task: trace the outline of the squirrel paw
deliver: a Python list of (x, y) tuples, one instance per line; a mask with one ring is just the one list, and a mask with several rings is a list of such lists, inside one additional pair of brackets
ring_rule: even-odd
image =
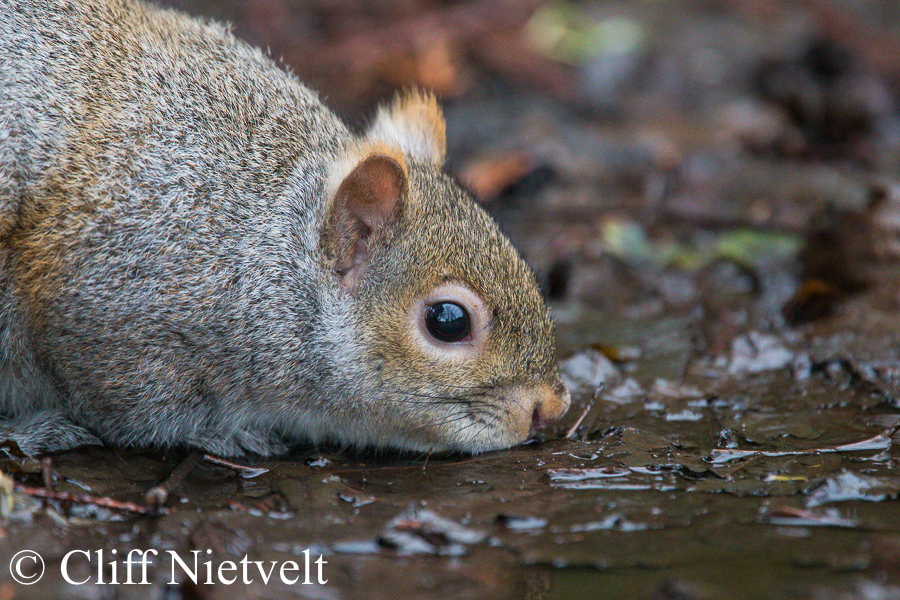
[(277, 436), (256, 430), (242, 429), (228, 434), (218, 433), (196, 436), (187, 443), (193, 446), (215, 455), (224, 457), (239, 456), (249, 453), (265, 456), (272, 456), (286, 453), (288, 449), (287, 444)]
[(92, 433), (76, 424), (58, 411), (46, 410), (20, 417), (11, 419), (0, 418), (0, 442), (8, 440), (15, 442), (23, 453), (34, 456), (66, 450), (88, 445), (102, 445), (101, 441)]

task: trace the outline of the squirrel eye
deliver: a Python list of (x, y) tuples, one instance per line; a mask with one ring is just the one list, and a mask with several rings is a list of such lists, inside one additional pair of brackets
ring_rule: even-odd
[(470, 317), (466, 310), (458, 304), (451, 302), (439, 302), (427, 307), (425, 313), (425, 324), (428, 331), (435, 339), (444, 342), (458, 342), (463, 340), (470, 334)]

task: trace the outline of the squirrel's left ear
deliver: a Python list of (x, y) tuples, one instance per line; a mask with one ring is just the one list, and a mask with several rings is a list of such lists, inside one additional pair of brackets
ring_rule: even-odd
[(320, 243), (342, 288), (351, 292), (368, 266), (372, 248), (391, 236), (389, 230), (400, 216), (407, 187), (407, 175), (402, 155), (391, 156), (390, 150), (384, 147), (382, 152), (376, 147), (365, 149), (361, 159), (356, 162), (351, 160), (357, 152), (350, 151), (345, 160), (335, 166), (331, 176), (333, 180), (328, 187), (334, 190)]
[(367, 133), (367, 137), (373, 141), (379, 141), (399, 149), (412, 158), (428, 162), (438, 166), (443, 164), (446, 151), (446, 128), (442, 112), (433, 95), (415, 90), (411, 90), (402, 95), (398, 94), (389, 105), (380, 107)]

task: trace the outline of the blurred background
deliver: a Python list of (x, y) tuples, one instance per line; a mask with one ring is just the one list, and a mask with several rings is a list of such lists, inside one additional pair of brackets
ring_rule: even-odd
[(351, 125), (361, 130), (376, 106), (404, 86), (431, 88), (444, 104), (448, 122), (449, 168), (496, 217), (536, 270), (548, 299), (556, 301), (563, 352), (607, 338), (594, 326), (585, 334), (585, 313), (564, 309), (576, 305), (591, 309), (599, 322), (692, 314), (699, 352), (717, 354), (742, 329), (776, 330), (833, 316), (847, 299), (878, 284), (885, 294), (881, 306), (900, 304), (892, 277), (869, 271), (894, 260), (898, 251), (900, 138), (897, 97), (900, 74), (900, 4), (893, 0), (650, 0), (580, 2), (527, 0), (245, 0), (168, 0), (187, 12), (233, 23), (238, 36), (267, 49), (313, 88)]

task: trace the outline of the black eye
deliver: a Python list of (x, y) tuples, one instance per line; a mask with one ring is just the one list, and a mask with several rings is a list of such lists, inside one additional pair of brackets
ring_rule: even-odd
[(470, 317), (464, 308), (458, 304), (451, 302), (439, 302), (426, 308), (425, 315), (425, 324), (430, 334), (439, 341), (446, 342), (457, 342), (466, 338), (470, 332)]

